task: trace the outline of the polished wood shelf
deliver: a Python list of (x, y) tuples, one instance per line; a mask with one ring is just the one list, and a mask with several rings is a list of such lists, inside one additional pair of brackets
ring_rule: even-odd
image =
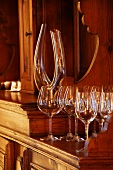
[[(75, 170), (76, 169), (81, 169), (85, 170), (92, 169), (104, 169), (104, 170), (113, 168), (113, 147), (112, 143), (113, 139), (112, 133), (113, 125), (113, 121), (112, 114), (106, 123), (106, 127), (108, 128), (105, 132), (98, 134), (96, 138), (91, 138), (87, 144), (87, 154), (78, 154), (75, 150), (82, 148), (85, 142), (68, 142), (64, 140), (51, 142), (44, 142), (40, 141), (40, 136), (46, 135), (48, 131), (43, 131), (44, 129), (43, 124), (41, 124), (44, 120), (43, 116), (38, 110), (36, 104), (37, 96), (31, 94), (27, 94), (18, 92), (0, 91), (0, 134), (1, 138), (5, 138), (7, 140), (4, 145), (7, 145), (8, 141), (16, 143), (17, 148), (23, 147), (22, 158), (27, 159), (32, 151), (32, 156), (29, 164), (32, 164), (33, 167), (42, 167), (46, 169), (48, 165), (44, 165), (42, 161), (42, 156), (44, 160), (49, 161), (49, 166), (53, 168), (53, 163), (56, 169), (61, 169), (57, 167), (61, 167)], [(64, 121), (64, 118), (66, 115), (63, 118), (61, 113), (56, 119), (57, 123), (52, 127), (56, 126), (55, 129), (57, 129), (58, 121), (61, 125), (60, 119)], [(61, 134), (65, 135), (67, 131), (64, 127)], [(33, 130), (35, 127), (34, 134), (31, 135), (31, 129)], [(59, 130), (56, 134), (62, 129), (59, 125)], [(35, 126), (33, 125), (35, 120)], [(40, 131), (42, 133), (36, 133)], [(38, 126), (38, 122), (40, 122), (39, 124)]]

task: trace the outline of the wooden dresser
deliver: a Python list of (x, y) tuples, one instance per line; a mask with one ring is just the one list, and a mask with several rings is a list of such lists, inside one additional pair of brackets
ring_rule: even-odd
[[(83, 143), (61, 141), (49, 142), (42, 142), (39, 140), (41, 136), (47, 135), (48, 131), (48, 118), (44, 114), (40, 113), (37, 107), (37, 96), (34, 94), (35, 88), (33, 76), (33, 55), (40, 26), (43, 21), (47, 21), (48, 26), (53, 29), (56, 25), (61, 30), (65, 49), (67, 65), (67, 76), (70, 76), (74, 78), (74, 83), (78, 85), (113, 85), (113, 0), (81, 0), (78, 4), (79, 11), (81, 12), (80, 17), (78, 17), (78, 13), (76, 7), (78, 1), (60, 0), (41, 1), (39, 0), (18, 0), (19, 25), (20, 57), (16, 55), (16, 52), (18, 55), (18, 49), (15, 53), (14, 68), (12, 65), (11, 69), (18, 69), (18, 70), (12, 70), (3, 75), (0, 80), (6, 81), (6, 77), (10, 74), (10, 79), (12, 82), (12, 76), (17, 81), (19, 77), (22, 84), (22, 92), (13, 92), (5, 90), (0, 90), (0, 170), (78, 170), (76, 169), (85, 170), (113, 170), (113, 117), (111, 116), (106, 123), (107, 130), (102, 133), (98, 134), (96, 138), (91, 138), (87, 146), (88, 151), (86, 155), (78, 154), (76, 153), (76, 149), (83, 147)], [(53, 133), (58, 136), (66, 135), (68, 129), (67, 125), (68, 121), (67, 115), (61, 112), (61, 113), (53, 117)], [(48, 75), (52, 78), (53, 64), (50, 68), (51, 53), (48, 49), (47, 55), (45, 58)], [(79, 132), (82, 136), (84, 133), (84, 125), (79, 121)], [(9, 44), (5, 38), (5, 48), (8, 44), (12, 50), (13, 48), (12, 37)], [(81, 27), (81, 18), (85, 28), (89, 31), (88, 36)], [(47, 48), (50, 47), (50, 42), (48, 38), (48, 42), (46, 42)], [(20, 76), (19, 74), (18, 61), (20, 60)], [(95, 36), (95, 38), (89, 38), (89, 34)], [(72, 128), (74, 133), (74, 122), (72, 122)], [(49, 3), (55, 7), (50, 9)], [(0, 7), (3, 5), (6, 3), (0, 3)], [(52, 13), (55, 16), (51, 19)], [(59, 6), (55, 5), (58, 1)], [(57, 10), (55, 14), (53, 9)], [(8, 8), (4, 8), (6, 12)], [(67, 85), (70, 81), (66, 81)], [(17, 39), (14, 44), (17, 44)], [(57, 12), (59, 11), (59, 18)], [(6, 65), (4, 65), (3, 70)], [(10, 37), (9, 32), (8, 35)]]

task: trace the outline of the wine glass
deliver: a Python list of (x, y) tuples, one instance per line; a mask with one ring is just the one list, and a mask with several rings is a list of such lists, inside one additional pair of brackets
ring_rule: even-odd
[[(97, 114), (97, 107), (96, 100), (94, 95), (91, 91), (87, 91), (81, 90), (83, 91), (78, 91), (76, 99), (76, 113), (79, 119), (84, 123), (85, 127), (86, 140), (87, 142), (89, 138), (88, 134), (89, 130), (89, 125), (95, 118)], [(85, 152), (86, 148), (85, 147), (79, 150), (75, 150), (78, 152)]]
[(102, 87), (96, 86), (98, 87), (94, 87), (95, 91), (94, 93), (96, 98), (97, 106), (97, 115), (95, 119), (99, 124), (99, 131), (100, 133), (103, 129), (104, 119), (102, 115), (100, 113), (101, 111), (100, 110), (101, 102), (100, 97), (101, 99), (100, 95), (101, 97), (101, 92), (103, 91), (103, 87)]
[(63, 100), (62, 93), (62, 87), (60, 87), (55, 93), (54, 89), (53, 89), (48, 86), (42, 86), (39, 92), (37, 103), (37, 105), (40, 111), (45, 114), (49, 117), (49, 132), (48, 136), (40, 139), (40, 140), (44, 141), (42, 140), (51, 141), (58, 140), (58, 138), (53, 136), (52, 131), (52, 117), (56, 114), (57, 114), (62, 110), (63, 106), (63, 104), (62, 100), (63, 102), (62, 98)]
[[(76, 96), (76, 87), (73, 85), (65, 87), (64, 100), (64, 109), (68, 115), (69, 129), (69, 130), (66, 136), (66, 141), (75, 141), (79, 142), (79, 141), (84, 139), (82, 137), (81, 139), (78, 135), (78, 119), (75, 113)], [(71, 117), (74, 116), (75, 122), (75, 134), (73, 135), (71, 131)]]
[[(103, 118), (100, 114), (100, 98), (101, 92), (103, 87), (101, 86), (92, 86), (92, 90), (91, 88), (93, 95), (94, 93), (97, 105), (97, 115), (94, 121), (94, 128), (96, 126), (96, 122), (100, 123), (99, 124), (99, 131), (101, 132), (103, 128), (104, 119)], [(97, 136), (96, 128), (95, 128), (93, 133), (92, 134), (93, 137)]]
[(76, 113), (76, 100), (78, 93), (78, 87), (77, 86), (73, 86), (73, 87), (72, 90), (73, 88), (72, 94), (73, 92), (73, 100), (74, 110), (75, 108), (74, 113), (75, 127), (75, 133), (74, 133), (72, 141), (80, 142), (85, 140), (79, 136), (78, 133), (78, 117)]
[(75, 110), (74, 106), (74, 102), (73, 98), (74, 100), (73, 95), (73, 86), (67, 86), (65, 87), (64, 100), (64, 109), (65, 111), (68, 115), (68, 120), (69, 128), (68, 132), (66, 136), (66, 141), (68, 141), (72, 140), (73, 136), (73, 135), (71, 131), (71, 118), (74, 114)]
[[(108, 91), (104, 91), (106, 92), (102, 91), (100, 97), (100, 108), (99, 113), (100, 111), (100, 116), (101, 116), (103, 120), (104, 118), (104, 123), (105, 121), (109, 115), (112, 111), (111, 106), (111, 93)], [(106, 130), (104, 127), (103, 125), (103, 130)]]
[(108, 86), (109, 87), (105, 86), (104, 87), (102, 86), (94, 86), (93, 89), (96, 99), (97, 103), (97, 115), (95, 119), (99, 124), (99, 132), (103, 132), (101, 131), (105, 130), (104, 127), (104, 123), (108, 116), (111, 112), (112, 111), (111, 104), (111, 99), (112, 99), (110, 87)]

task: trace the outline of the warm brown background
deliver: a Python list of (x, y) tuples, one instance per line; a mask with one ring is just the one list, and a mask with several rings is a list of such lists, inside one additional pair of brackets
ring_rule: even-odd
[(20, 68), (19, 51), (19, 44), (18, 19), (18, 2), (15, 0), (7, 1), (9, 0), (2, 0), (4, 1), (0, 1), (0, 81), (12, 80), (16, 80), (20, 79)]

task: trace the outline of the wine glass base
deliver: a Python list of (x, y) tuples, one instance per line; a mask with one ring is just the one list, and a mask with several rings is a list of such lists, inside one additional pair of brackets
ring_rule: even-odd
[(65, 139), (67, 141), (71, 141), (73, 139), (73, 135), (70, 131), (66, 136), (61, 136), (60, 139), (61, 140)]
[(66, 137), (66, 141), (71, 141), (73, 138), (73, 134), (70, 132), (69, 132)]
[(47, 137), (41, 138), (39, 139), (42, 141), (53, 141), (60, 140), (60, 139), (56, 137), (51, 134), (50, 133)]
[(72, 141), (79, 142), (85, 141), (85, 139), (79, 137), (78, 135), (74, 135)]
[(82, 149), (77, 149), (76, 152), (78, 154), (83, 154), (84, 156), (88, 156), (88, 147), (89, 143), (92, 138), (91, 137), (89, 138), (83, 141), (86, 141), (84, 143), (84, 147), (80, 148)]
[(78, 154), (82, 154), (86, 156), (88, 156), (88, 152), (86, 148), (84, 147), (78, 150), (76, 150), (77, 155)]
[(98, 137), (97, 136), (97, 133), (95, 132), (93, 132), (91, 137), (94, 138)]

